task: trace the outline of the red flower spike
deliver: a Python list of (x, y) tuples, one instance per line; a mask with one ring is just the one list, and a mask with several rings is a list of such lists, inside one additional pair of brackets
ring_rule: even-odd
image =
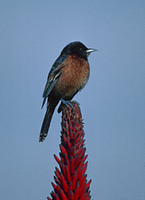
[(61, 177), (61, 181), (60, 182), (62, 186), (62, 188), (63, 188), (65, 193), (66, 193), (68, 189), (68, 185), (62, 173)]
[(67, 177), (66, 178), (68, 182), (69, 183), (70, 183), (72, 179), (71, 180), (71, 176), (69, 168), (67, 166), (65, 167), (66, 169), (66, 175)]
[(54, 157), (58, 164), (60, 163), (60, 159), (54, 154)]
[(56, 189), (57, 191), (57, 184), (56, 186), (53, 182), (51, 183), (55, 191)]
[(63, 145), (60, 145), (60, 149), (63, 155), (65, 153), (67, 155), (69, 154), (67, 152)]
[(70, 161), (71, 170), (70, 168), (71, 171), (69, 172), (72, 174), (74, 174), (75, 168), (74, 161), (75, 163), (74, 157), (71, 156)]
[(63, 190), (61, 189), (60, 191), (61, 199), (64, 200), (68, 200)]
[(75, 190), (76, 184), (78, 180), (77, 177), (77, 172), (75, 170), (75, 173), (73, 175), (72, 186), (72, 190)]
[(83, 175), (80, 181), (79, 182), (82, 188), (83, 186), (85, 189), (86, 185), (86, 181), (85, 183), (86, 179), (86, 175)]
[(59, 196), (57, 195), (55, 200), (60, 200)]
[(55, 174), (57, 178), (57, 179), (61, 179), (59, 178), (61, 177), (59, 169), (56, 167), (55, 170), (56, 168)]
[[(74, 194), (71, 190), (70, 192), (70, 200), (75, 200), (74, 198)], [(67, 199), (69, 200), (69, 198)]]
[(65, 166), (61, 161), (59, 165), (60, 165), (61, 172), (60, 173), (62, 172), (64, 175), (65, 177), (66, 175), (65, 170)]
[(80, 185), (81, 184), (77, 183), (75, 191), (75, 199), (78, 199), (80, 195)]
[(55, 184), (53, 182), (52, 185), (55, 191), (51, 193), (52, 198), (48, 198), (48, 200), (89, 200), (91, 199), (90, 192), (90, 186), (91, 180), (87, 182), (87, 178), (86, 171), (88, 162), (86, 162), (87, 156), (86, 154), (85, 156), (86, 149), (84, 146), (85, 141), (84, 138), (84, 134), (83, 127), (82, 118), (80, 110), (78, 103), (74, 102), (71, 102), (72, 107), (71, 105), (64, 106), (62, 113), (62, 123), (61, 140), (59, 158), (55, 155), (54, 156), (54, 157), (57, 162), (59, 166), (60, 170), (56, 167), (55, 170), (55, 174), (54, 178)]
[(86, 186), (89, 190), (90, 183), (91, 185), (91, 180), (87, 182), (89, 183), (86, 184)]
[(83, 157), (80, 161), (79, 165), (83, 165), (85, 161), (88, 156), (89, 155), (87, 155)]

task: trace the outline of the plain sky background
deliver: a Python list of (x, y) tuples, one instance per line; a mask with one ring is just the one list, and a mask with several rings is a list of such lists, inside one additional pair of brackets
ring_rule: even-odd
[(42, 95), (48, 72), (64, 46), (73, 41), (82, 41), (86, 46), (98, 49), (99, 51), (91, 54), (89, 58), (91, 70), (90, 78), (88, 83), (81, 93), (77, 94), (75, 98), (80, 104), (85, 126), (85, 135), (88, 158), (88, 170), (87, 168), (88, 180), (92, 178), (91, 189), (92, 200), (145, 200), (145, 0), (79, 0), (69, 1), (43, 0), (39, 1), (29, 0), (0, 0), (0, 7), (0, 120), (0, 200), (16, 199), (27, 200), (34, 200), (46, 199), (52, 190), (51, 181), (53, 181), (54, 171), (57, 164), (53, 157), (53, 154), (59, 155), (60, 129), (61, 114), (55, 113), (51, 125), (48, 137), (42, 144), (38, 142), (41, 125), (44, 116), (45, 108), (41, 111)]

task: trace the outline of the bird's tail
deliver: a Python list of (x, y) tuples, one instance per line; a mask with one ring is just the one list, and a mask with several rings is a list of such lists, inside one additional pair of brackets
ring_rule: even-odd
[(45, 139), (47, 135), (50, 125), (51, 120), (56, 106), (58, 103), (58, 101), (53, 101), (55, 102), (50, 102), (47, 108), (47, 111), (46, 111), (44, 119), (42, 124), (39, 140), (39, 142), (43, 142)]

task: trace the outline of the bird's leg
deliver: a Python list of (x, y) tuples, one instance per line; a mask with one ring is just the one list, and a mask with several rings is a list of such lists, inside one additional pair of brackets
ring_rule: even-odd
[(72, 109), (73, 107), (71, 103), (70, 104), (71, 100), (68, 100), (68, 101), (61, 98), (60, 101), (61, 99), (61, 103), (58, 109), (58, 113), (60, 113), (62, 110), (63, 106), (69, 107), (67, 106), (69, 105)]
[(68, 106), (68, 105), (72, 108), (73, 108), (72, 104), (71, 103), (70, 104), (71, 100), (65, 100), (61, 98), (60, 101), (61, 99), (61, 103), (63, 103), (67, 108)]

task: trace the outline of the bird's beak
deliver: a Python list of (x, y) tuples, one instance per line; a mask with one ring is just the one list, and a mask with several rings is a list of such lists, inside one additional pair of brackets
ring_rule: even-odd
[(89, 55), (91, 52), (98, 51), (97, 49), (93, 49), (91, 48), (86, 50), (87, 55)]

